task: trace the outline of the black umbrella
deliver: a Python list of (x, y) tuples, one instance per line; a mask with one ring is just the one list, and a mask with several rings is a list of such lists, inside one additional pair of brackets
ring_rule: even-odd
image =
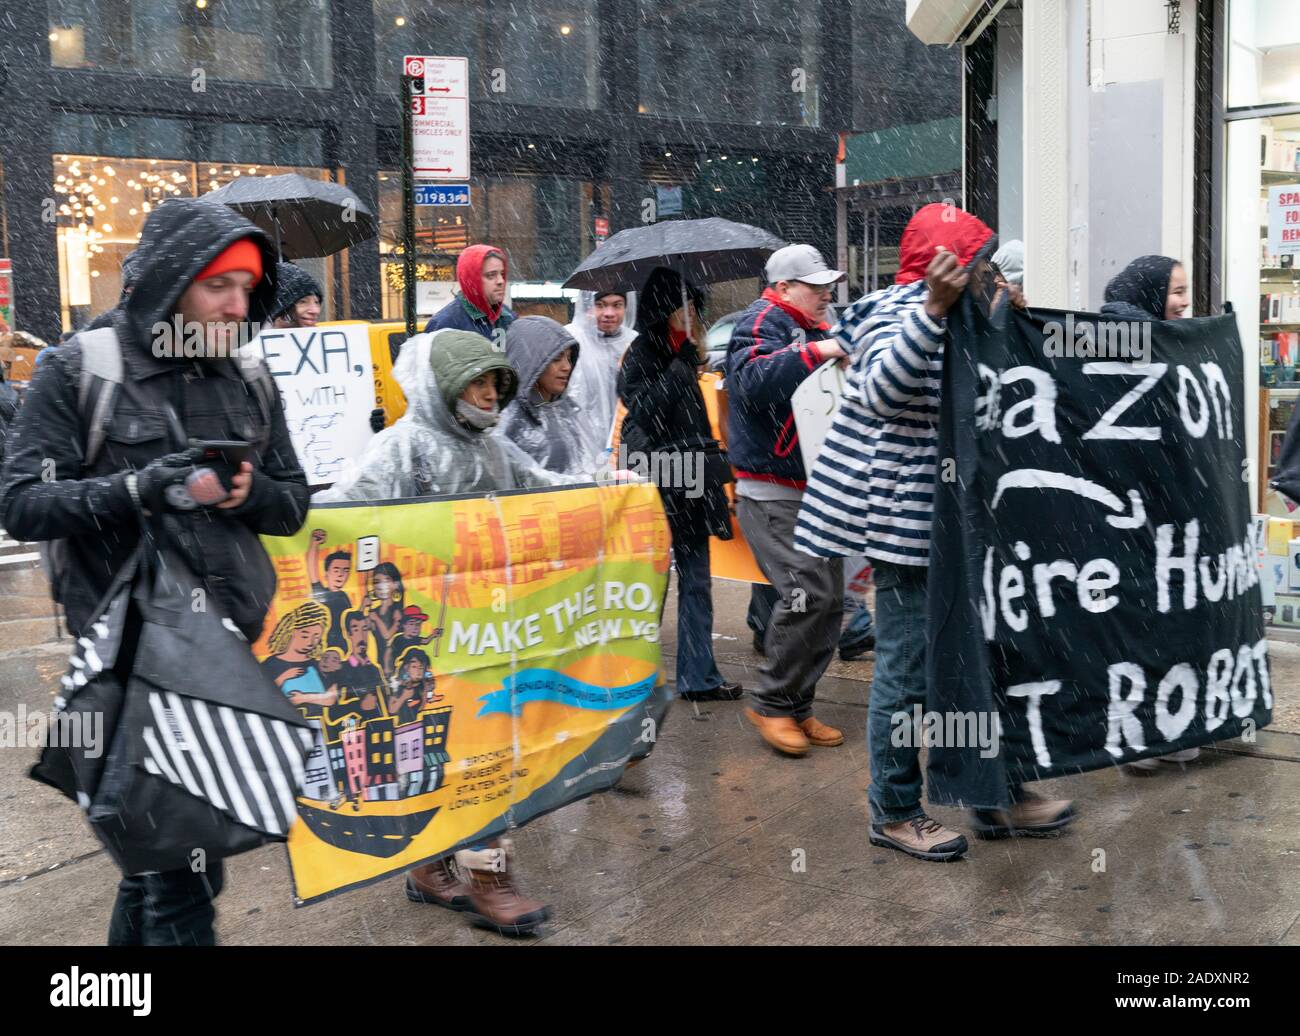
[(274, 237), (279, 257), (291, 259), (329, 256), (351, 245), (374, 237), (377, 233), (375, 217), (354, 192), (342, 185), (292, 173), (265, 177), (240, 177), (203, 197), (225, 204), (250, 220)]
[(595, 291), (637, 290), (656, 267), (670, 268), (692, 284), (705, 284), (761, 275), (768, 257), (786, 242), (759, 228), (715, 217), (698, 219), (666, 221), (621, 231), (596, 248), (564, 283), (565, 288)]

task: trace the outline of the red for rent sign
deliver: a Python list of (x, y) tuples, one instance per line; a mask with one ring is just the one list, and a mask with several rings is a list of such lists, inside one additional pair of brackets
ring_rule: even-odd
[(1292, 254), (1300, 252), (1300, 185), (1280, 185), (1269, 188), (1268, 214), (1268, 229), (1269, 251), (1272, 255)]

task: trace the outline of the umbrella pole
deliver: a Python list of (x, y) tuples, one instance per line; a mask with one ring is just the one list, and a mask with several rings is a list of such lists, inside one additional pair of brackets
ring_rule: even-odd
[(283, 261), (281, 238), (281, 229), (278, 217), (278, 207), (273, 207), (272, 213), (275, 230), (275, 239), (277, 263)]
[(682, 303), (686, 321), (686, 332), (689, 340), (692, 331), (691, 322), (691, 312), (685, 278), (679, 275), (680, 278)]

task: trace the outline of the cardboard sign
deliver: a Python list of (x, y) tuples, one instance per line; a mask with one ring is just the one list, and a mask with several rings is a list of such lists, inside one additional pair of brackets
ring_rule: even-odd
[(368, 419), (376, 401), (369, 330), (363, 323), (307, 328), (265, 329), (256, 339), (282, 395), (289, 432), (310, 485), (325, 485), (339, 481), (373, 435)]
[(825, 363), (800, 384), (790, 398), (806, 472), (811, 471), (824, 440), (841, 405), (845, 381), (843, 371), (836, 358)]

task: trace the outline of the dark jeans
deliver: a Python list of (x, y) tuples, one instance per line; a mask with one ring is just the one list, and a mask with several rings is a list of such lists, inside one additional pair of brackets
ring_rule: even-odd
[(678, 633), (676, 686), (678, 691), (700, 692), (718, 689), (724, 681), (715, 664), (712, 639), (713, 611), (709, 540), (691, 540), (684, 538), (673, 538), (674, 563), (678, 574)]
[(219, 860), (208, 865), (206, 873), (196, 873), (188, 869), (125, 877), (121, 880), (109, 927), (108, 946), (215, 946), (213, 901), (222, 889), (224, 880), (223, 865)]
[[(923, 786), (919, 744), (894, 745), (891, 735), (894, 729), (893, 716), (901, 711), (910, 725), (913, 707), (926, 705), (926, 593), (927, 567), (900, 565), (873, 559), (876, 604), (875, 621), (876, 633), (875, 664), (869, 697), (868, 736), (871, 782), (868, 794), (872, 823), (881, 826), (909, 820), (925, 813), (921, 803)], [(1010, 784), (1008, 791), (1012, 803), (1022, 800), (1023, 790), (1019, 784)]]
[(746, 619), (748, 627), (761, 638), (765, 637), (770, 622), (773, 609), (780, 601), (780, 593), (769, 584), (753, 583), (751, 587), (751, 594)]

